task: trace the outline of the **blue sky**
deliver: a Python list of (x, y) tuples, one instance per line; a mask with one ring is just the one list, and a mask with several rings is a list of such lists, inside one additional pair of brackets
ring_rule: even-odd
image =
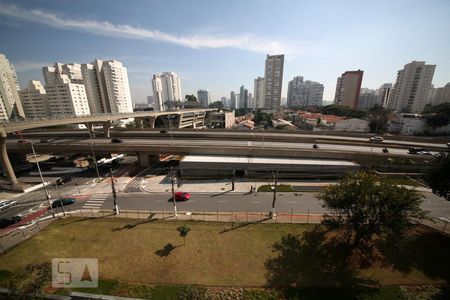
[(120, 60), (127, 67), (133, 101), (144, 102), (151, 93), (151, 74), (172, 70), (182, 76), (182, 94), (195, 93), (197, 89), (210, 89), (214, 101), (243, 85), (253, 92), (253, 79), (264, 74), (264, 62), (266, 54), (285, 54), (283, 95), (287, 95), (287, 83), (293, 76), (302, 75), (307, 79), (322, 82), (325, 87), (324, 100), (333, 100), (336, 78), (345, 70), (364, 69), (363, 87), (378, 88), (382, 83), (395, 81), (396, 71), (412, 60), (422, 60), (437, 66), (433, 81), (434, 86), (442, 86), (450, 81), (450, 1), (446, 0), (331, 1), (253, 1), (247, 0), (237, 1), (175, 1), (171, 0), (151, 1), (50, 0), (34, 1), (0, 1), (0, 53), (4, 53), (16, 67), (21, 86), (31, 79), (42, 79), (41, 67), (56, 62), (90, 62), (96, 58)]

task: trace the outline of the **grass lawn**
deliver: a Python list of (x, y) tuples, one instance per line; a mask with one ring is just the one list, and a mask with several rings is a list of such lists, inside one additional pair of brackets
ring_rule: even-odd
[[(277, 192), (295, 192), (290, 185), (280, 184), (278, 185), (277, 186)], [(259, 187), (258, 186), (257, 192), (273, 192), (272, 188), (271, 190), (271, 185), (263, 185)]]
[[(180, 222), (138, 220), (134, 219), (90, 219), (68, 218), (59, 221), (43, 230), (40, 234), (18, 245), (0, 258), (0, 270), (0, 277), (9, 275), (7, 271), (20, 272), (26, 265), (50, 262), (53, 257), (93, 257), (99, 259), (99, 274), (101, 279), (132, 283), (165, 284), (193, 284), (213, 286), (265, 286), (267, 282), (265, 262), (275, 255), (272, 251), (272, 246), (288, 233), (296, 235), (312, 228), (312, 225), (285, 224), (255, 224), (243, 226), (231, 231), (230, 224), (220, 223), (188, 222), (191, 229), (187, 237), (185, 246), (176, 229)], [(436, 233), (431, 233), (419, 240), (410, 240), (407, 249), (415, 250), (407, 255), (391, 249), (388, 258), (362, 270), (361, 274), (376, 280), (381, 285), (416, 284), (447, 284), (450, 279), (449, 271), (450, 260), (448, 253), (450, 246), (450, 239)], [(410, 254), (413, 261), (405, 259)]]

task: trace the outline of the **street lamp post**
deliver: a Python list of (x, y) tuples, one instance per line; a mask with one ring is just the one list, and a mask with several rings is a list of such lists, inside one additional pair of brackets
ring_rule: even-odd
[(274, 181), (273, 198), (272, 207), (271, 218), (273, 219), (275, 216), (275, 212), (276, 194), (277, 190), (278, 172), (278, 167), (277, 167), (276, 171), (276, 175), (274, 172), (272, 173)]
[[(48, 192), (40, 167), (37, 157), (34, 147), (34, 143), (32, 140), (30, 143), (33, 154), (33, 156), (36, 162), (36, 164), (40, 177), (44, 191), (48, 204), (52, 214), (53, 218), (55, 217), (54, 211), (52, 205), (50, 201), (51, 197)], [(21, 132), (17, 132), (19, 133), (22, 140), (24, 143), (24, 139), (23, 136)]]
[(117, 200), (117, 196), (115, 188), (114, 180), (112, 170), (112, 168), (110, 168), (111, 185), (113, 198), (114, 212), (117, 215), (119, 215), (119, 208)]
[(66, 215), (63, 205), (60, 192), (58, 187), (58, 183), (56, 183), (56, 186), (55, 184), (57, 192), (59, 201), (61, 206), (62, 211), (64, 216), (66, 216)]
[(174, 209), (174, 214), (176, 218), (177, 216), (177, 211), (175, 195), (174, 184), (174, 178), (173, 167), (171, 167), (170, 173), (172, 189), (172, 198)]
[[(91, 151), (93, 158), (96, 171), (97, 175), (98, 181), (100, 181), (100, 174), (98, 168), (98, 166), (96, 158), (94, 151), (93, 144), (93, 140), (91, 132), (88, 127), (88, 131), (90, 138), (90, 145)], [(89, 124), (88, 126), (90, 126)]]

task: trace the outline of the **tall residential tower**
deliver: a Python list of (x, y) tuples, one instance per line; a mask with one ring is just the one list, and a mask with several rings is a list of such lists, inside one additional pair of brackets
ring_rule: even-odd
[(281, 102), (282, 83), (283, 77), (284, 59), (284, 55), (267, 55), (265, 65), (265, 108), (275, 110), (279, 109)]

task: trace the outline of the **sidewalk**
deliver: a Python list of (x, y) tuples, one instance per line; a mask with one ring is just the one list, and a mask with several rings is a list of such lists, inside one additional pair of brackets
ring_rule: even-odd
[[(180, 186), (175, 185), (175, 191), (182, 191), (194, 193), (217, 193), (231, 190), (232, 183), (228, 180), (182, 180)], [(171, 192), (171, 182), (169, 176), (164, 175), (146, 178), (141, 181), (140, 186), (142, 190), (148, 193), (154, 193)], [(317, 189), (324, 188), (338, 183), (334, 181), (323, 182), (305, 181), (279, 181), (278, 184), (290, 185), (291, 187), (306, 188), (315, 188)], [(233, 193), (248, 193), (251, 187), (256, 187), (256, 189), (261, 186), (266, 185), (273, 184), (272, 182), (262, 181), (241, 181), (237, 180), (235, 183), (235, 188)], [(408, 189), (414, 189), (421, 192), (431, 192), (430, 189), (422, 187), (403, 186)]]

